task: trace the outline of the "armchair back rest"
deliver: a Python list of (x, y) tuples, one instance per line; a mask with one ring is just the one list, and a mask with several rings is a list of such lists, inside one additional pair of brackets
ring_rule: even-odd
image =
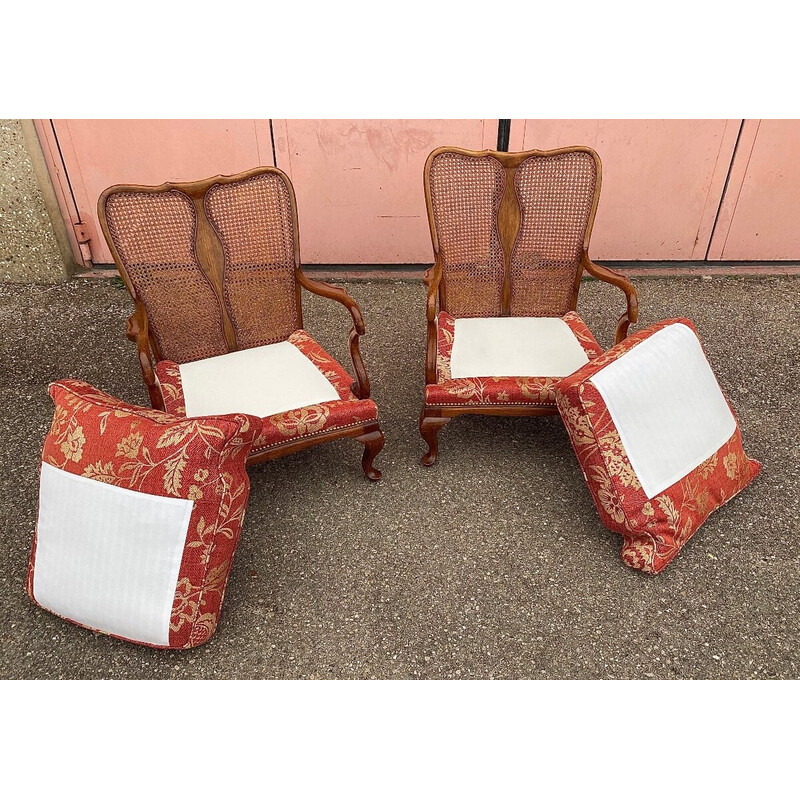
[(591, 148), (579, 146), (548, 151), (510, 153), (443, 147), (429, 155), (425, 171), (425, 192), (437, 269), (441, 268), (439, 295), (440, 307), (456, 317), (485, 316), (560, 316), (576, 307), (584, 254), (587, 250), (600, 192), (601, 168), (599, 157)]
[(156, 186), (117, 185), (105, 190), (98, 201), (100, 223), (121, 275), (134, 301), (144, 307), (156, 357), (184, 363), (237, 350), (283, 341), (303, 324), (296, 270), (300, 268), (296, 204), (292, 185), (283, 171), (270, 167), (262, 167), (232, 176), (219, 176), (200, 181)]

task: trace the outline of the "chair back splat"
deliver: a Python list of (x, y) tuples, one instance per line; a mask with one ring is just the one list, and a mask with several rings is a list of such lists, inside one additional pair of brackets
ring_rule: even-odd
[(576, 308), (584, 255), (587, 251), (601, 186), (601, 163), (596, 153), (588, 147), (579, 146), (554, 150), (513, 153), (465, 150), (446, 146), (431, 152), (425, 167), (425, 192), (437, 269), (441, 269), (439, 288), (439, 308), (457, 317), (528, 316), (560, 316)]
[(298, 279), (299, 249), (296, 203), (292, 185), (282, 171), (269, 167), (260, 167), (235, 176), (220, 176), (190, 183), (168, 183), (155, 187), (127, 185), (110, 187), (101, 195), (98, 206), (101, 225), (121, 274), (135, 302), (144, 307), (155, 357), (185, 363), (242, 349), (280, 342), (303, 325)]

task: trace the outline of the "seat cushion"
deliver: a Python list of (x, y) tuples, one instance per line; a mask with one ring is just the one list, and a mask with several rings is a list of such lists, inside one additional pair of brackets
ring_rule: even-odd
[(463, 318), (455, 320), (453, 346), (451, 356), (450, 370), (452, 379), (492, 376), (540, 376), (563, 377), (573, 372), (589, 360), (584, 350), (565, 321), (557, 317), (499, 317), (495, 318)]
[(186, 415), (192, 417), (238, 412), (246, 413), (263, 418), (293, 409), (341, 399), (336, 389), (307, 356), (290, 341), (282, 342), (251, 348), (179, 365)]
[(208, 640), (216, 627), (250, 491), (244, 463), (261, 421), (242, 415), (188, 419), (126, 404), (80, 381), (64, 380), (49, 386), (56, 407), (51, 427), (45, 439), (41, 466), (38, 522), (29, 563), (27, 589), (32, 600), (43, 608), (77, 624), (121, 639), (160, 648), (191, 648)]
[(454, 318), (446, 312), (440, 312), (438, 318), (437, 383), (426, 385), (426, 404), (434, 406), (475, 405), (555, 405), (555, 387), (559, 380), (602, 353), (602, 349), (578, 314), (572, 311), (560, 318), (509, 317), (503, 318)]
[(334, 359), (304, 330), (297, 330), (284, 342), (236, 352), (182, 365), (167, 361), (159, 362), (156, 371), (166, 409), (171, 414), (193, 417), (200, 409), (225, 409), (227, 413), (244, 410), (262, 419), (261, 429), (254, 442), (250, 455), (322, 432), (356, 427), (378, 417), (377, 407), (371, 399), (358, 399), (351, 390), (353, 380), (342, 366)]
[(560, 382), (557, 388), (557, 404), (603, 523), (623, 536), (622, 559), (632, 567), (655, 574), (671, 562), (707, 517), (753, 481), (761, 465), (745, 456), (737, 419), (718, 383), (691, 322), (685, 319), (663, 321), (635, 334)]

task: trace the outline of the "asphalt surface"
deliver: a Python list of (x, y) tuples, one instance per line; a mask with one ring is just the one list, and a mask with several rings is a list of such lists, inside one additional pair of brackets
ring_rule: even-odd
[[(38, 461), (53, 411), (46, 384), (62, 377), (78, 377), (131, 402), (147, 403), (133, 347), (123, 335), (131, 304), (124, 289), (101, 280), (75, 280), (59, 286), (0, 285), (0, 438), (0, 527), (4, 556), (0, 563), (0, 679), (214, 679), (327, 678), (567, 679), (796, 679), (800, 674), (800, 567), (795, 549), (800, 528), (800, 431), (797, 354), (800, 350), (800, 278), (636, 278), (642, 318), (635, 329), (668, 317), (687, 316), (696, 324), (718, 378), (737, 412), (748, 454), (764, 463), (764, 471), (749, 488), (709, 519), (666, 571), (654, 578), (627, 568), (619, 559), (620, 538), (602, 527), (558, 417), (508, 419), (479, 417), (456, 419), (441, 432), (439, 463), (428, 469), (418, 463), (425, 449), (416, 429), (424, 377), (424, 287), (417, 281), (346, 282), (364, 312), (368, 332), (361, 344), (388, 442), (376, 462), (385, 475), (377, 485), (366, 481), (360, 467), (361, 447), (352, 441), (335, 442), (252, 468), (249, 507), (217, 631), (208, 643), (192, 651), (157, 651), (86, 631), (33, 606), (24, 591), (25, 573), (37, 513)], [(305, 328), (347, 365), (348, 314), (339, 304), (305, 295)], [(593, 281), (584, 283), (579, 310), (603, 346), (611, 346), (615, 321), (623, 306), (621, 292)]]

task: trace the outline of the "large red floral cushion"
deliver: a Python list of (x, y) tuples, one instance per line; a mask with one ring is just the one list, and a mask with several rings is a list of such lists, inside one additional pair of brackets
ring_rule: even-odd
[[(257, 349), (269, 355), (264, 368), (272, 368), (272, 352), (287, 345), (296, 349), (330, 386), (332, 398), (338, 395), (338, 399), (331, 399), (291, 408), (262, 417), (260, 430), (255, 439), (252, 450), (252, 455), (319, 433), (356, 427), (378, 418), (377, 406), (372, 399), (358, 399), (351, 390), (353, 380), (344, 368), (334, 359), (304, 330), (292, 332), (287, 341)], [(167, 412), (186, 417), (187, 407), (182, 371), (187, 366), (163, 360), (157, 365), (156, 372)], [(238, 407), (236, 394), (228, 394), (229, 387), (217, 385), (214, 389), (225, 408), (232, 411)], [(279, 395), (281, 386), (291, 389), (285, 371), (277, 369), (274, 376), (267, 374), (262, 378), (274, 380)]]
[(28, 568), (27, 591), (32, 600), (43, 608), (82, 626), (129, 641), (160, 648), (190, 648), (207, 641), (215, 631), (245, 512), (250, 486), (244, 464), (260, 421), (242, 414), (216, 418), (183, 419), (161, 412), (129, 405), (78, 380), (61, 380), (48, 388), (56, 408), (42, 453), (38, 522)]
[(714, 375), (692, 323), (687, 318), (663, 321), (631, 336), (559, 383), (556, 391), (558, 408), (604, 526), (623, 535), (622, 560), (630, 566), (654, 575), (668, 565), (708, 517), (748, 485), (760, 471), (761, 465), (745, 455), (738, 422)]
[[(425, 386), (425, 404), (431, 406), (488, 405), (555, 405), (555, 387), (561, 378), (571, 370), (549, 375), (498, 375), (452, 378), (451, 366), (455, 337), (456, 319), (443, 310), (437, 316), (437, 383)], [(603, 353), (602, 349), (577, 312), (569, 312), (561, 318), (589, 360)]]

